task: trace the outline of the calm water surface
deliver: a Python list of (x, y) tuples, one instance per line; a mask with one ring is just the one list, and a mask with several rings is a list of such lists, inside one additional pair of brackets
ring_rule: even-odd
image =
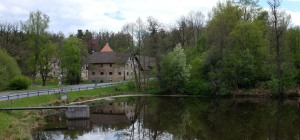
[(90, 106), (90, 118), (86, 120), (67, 120), (64, 114), (57, 114), (46, 117), (48, 124), (33, 134), (34, 139), (42, 140), (44, 139), (63, 140), (68, 139), (91, 140), (125, 140), (129, 139), (142, 140), (159, 140), (180, 139), (187, 140), (191, 139), (212, 140), (295, 140), (300, 140), (300, 112), (298, 100), (286, 100), (282, 101), (262, 99), (205, 99), (186, 97), (187, 98), (171, 97), (131, 97), (129, 98), (121, 98), (104, 103), (88, 103)]

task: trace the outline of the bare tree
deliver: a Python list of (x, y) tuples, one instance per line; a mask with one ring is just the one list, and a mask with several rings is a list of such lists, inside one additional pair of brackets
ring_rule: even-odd
[(131, 35), (132, 39), (131, 40), (127, 40), (131, 42), (129, 47), (130, 55), (131, 59), (132, 57), (133, 68), (134, 76), (137, 89), (140, 89), (141, 85), (140, 87), (140, 80), (138, 75), (137, 68), (138, 68), (135, 63), (135, 57), (138, 51), (138, 50), (135, 46), (134, 38), (135, 34), (135, 23), (128, 23), (124, 25), (122, 31), (126, 33)]
[(200, 11), (196, 12), (194, 11), (190, 11), (187, 16), (182, 16), (177, 22), (177, 26), (180, 43), (181, 43), (183, 47), (190, 47), (194, 45), (195, 47), (197, 44), (198, 38), (201, 34), (202, 29), (203, 31), (205, 18), (204, 16)]
[(148, 23), (147, 27), (149, 34), (149, 50), (150, 56), (154, 57), (155, 58), (156, 72), (158, 81), (160, 86), (162, 86), (161, 73), (161, 67), (160, 63), (161, 59), (161, 49), (159, 45), (159, 33), (161, 30), (161, 25), (158, 21), (158, 20), (152, 17), (148, 17), (147, 22)]
[[(144, 37), (142, 37), (144, 30), (144, 26), (143, 22), (140, 17), (136, 20), (136, 27), (135, 31), (136, 29), (136, 33), (137, 45), (138, 49), (137, 54), (139, 57), (140, 58), (141, 58), (142, 42), (143, 42), (142, 39)], [(138, 88), (141, 88), (141, 68), (138, 68), (138, 82), (139, 84), (138, 83)], [(139, 65), (138, 67), (140, 66), (140, 59), (138, 60), (139, 59), (135, 59)], [(145, 81), (145, 74), (144, 76), (144, 83)], [(136, 56), (133, 57), (136, 58)]]
[(288, 16), (283, 12), (280, 11), (279, 8), (281, 4), (281, 1), (279, 0), (271, 0), (273, 1), (268, 1), (268, 3), (271, 9), (270, 10), (270, 20), (269, 18), (270, 24), (270, 38), (271, 50), (275, 49), (275, 53), (276, 71), (276, 78), (278, 82), (277, 85), (278, 83), (277, 93), (282, 96), (283, 95), (284, 87), (282, 81), (282, 65), (283, 59), (282, 61), (283, 56), (282, 51), (284, 45), (283, 42), (284, 35), (287, 29), (288, 25), (290, 21), (290, 16)]
[(242, 17), (241, 18), (245, 21), (251, 21), (255, 19), (258, 15), (258, 14), (261, 9), (258, 4), (259, 0), (233, 0), (233, 2), (237, 4), (242, 13)]

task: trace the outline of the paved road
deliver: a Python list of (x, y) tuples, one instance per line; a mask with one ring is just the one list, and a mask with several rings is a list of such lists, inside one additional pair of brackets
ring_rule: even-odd
[(33, 90), (29, 90), (14, 92), (16, 91), (8, 92), (1, 92), (0, 95), (0, 101), (3, 101), (15, 99), (29, 97), (48, 94), (53, 94), (58, 92), (62, 90), (65, 91), (69, 92), (81, 90), (88, 90), (96, 88), (100, 88), (104, 87), (111, 86), (122, 83), (125, 83), (123, 82), (114, 82), (112, 83), (102, 83), (92, 84), (88, 84), (72, 85), (60, 88), (48, 89)]

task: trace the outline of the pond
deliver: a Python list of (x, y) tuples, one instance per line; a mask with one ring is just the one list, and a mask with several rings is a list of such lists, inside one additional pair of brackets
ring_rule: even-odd
[(127, 97), (105, 102), (95, 102), (87, 103), (90, 107), (90, 115), (89, 119), (81, 120), (67, 120), (64, 114), (56, 114), (46, 117), (47, 125), (32, 134), (36, 140), (47, 139), (62, 140), (67, 139), (92, 140), (125, 140), (129, 139), (142, 140), (146, 140), (193, 139), (228, 140), (243, 140), (247, 139), (251, 140), (300, 139), (300, 112), (298, 100), (283, 100), (285, 101), (262, 99), (204, 99), (192, 97)]

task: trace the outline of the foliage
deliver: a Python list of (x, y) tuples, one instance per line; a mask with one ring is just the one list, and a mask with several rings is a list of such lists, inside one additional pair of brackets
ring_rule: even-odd
[(50, 40), (48, 36), (44, 35), (45, 44), (42, 46), (40, 51), (39, 58), (37, 61), (38, 69), (40, 73), (42, 80), (42, 86), (45, 86), (48, 77), (48, 73), (52, 70), (52, 62), (56, 55), (57, 45)]
[[(45, 56), (41, 56), (41, 52), (45, 49), (48, 43), (47, 43), (49, 39), (46, 34), (46, 31), (49, 26), (50, 19), (47, 15), (42, 13), (42, 12), (38, 10), (34, 12), (30, 12), (29, 18), (25, 22), (21, 22), (22, 30), (26, 33), (28, 34), (28, 40), (27, 38), (25, 45), (30, 46), (30, 50), (32, 54), (28, 61), (27, 65), (29, 65), (31, 69), (31, 74), (33, 78), (33, 82), (38, 72), (40, 72), (43, 79), (46, 79), (48, 73), (44, 72), (49, 71), (48, 69), (43, 71), (43, 70), (46, 66), (40, 62), (43, 61)], [(51, 61), (47, 60), (46, 64), (51, 63)], [(45, 85), (45, 80), (43, 80), (43, 85)], [(48, 54), (52, 54), (51, 52)]]
[(16, 77), (11, 80), (10, 79), (9, 87), (10, 89), (15, 90), (19, 90), (28, 89), (28, 88), (31, 83), (29, 78), (25, 76), (19, 76), (17, 77)]
[(20, 29), (20, 25), (17, 23), (9, 23), (5, 21), (1, 21), (3, 22), (0, 22), (0, 48), (6, 50), (8, 54), (14, 58), (18, 64), (23, 74), (29, 74), (29, 70), (27, 65), (26, 64), (26, 60), (31, 54), (28, 48), (30, 47), (24, 45), (24, 43), (27, 39), (27, 35), (23, 33)]
[(84, 48), (82, 43), (81, 40), (75, 37), (71, 37), (69, 38), (63, 42), (63, 46), (60, 53), (61, 62), (61, 66), (65, 74), (62, 75), (66, 77), (64, 77), (68, 84), (78, 84), (80, 81), (81, 68), (83, 63), (83, 61), (87, 53), (87, 52), (86, 48)]
[(284, 46), (284, 42), (283, 40), (290, 22), (290, 16), (285, 14), (285, 12), (283, 12), (279, 11), (279, 7), (281, 3), (281, 1), (277, 0), (271, 0), (273, 1), (268, 1), (268, 3), (270, 7), (271, 8), (269, 22), (270, 20), (270, 28), (269, 32), (270, 38), (269, 36), (270, 43), (270, 47), (274, 49), (271, 50), (274, 56), (274, 60), (272, 60), (276, 63), (275, 72), (275, 76), (278, 81), (278, 85), (276, 93), (281, 95), (282, 96), (284, 91), (284, 87), (283, 80), (284, 76), (282, 72), (283, 72), (284, 54), (283, 50)]
[(5, 51), (1, 49), (0, 50), (0, 90), (6, 89), (8, 85), (8, 81), (13, 78), (17, 76), (20, 76), (21, 74), (20, 70), (16, 62), (13, 57), (12, 57)]
[(7, 82), (9, 79), (9, 75), (7, 69), (7, 68), (4, 64), (3, 66), (0, 62), (0, 90), (6, 89), (8, 85), (8, 82)]
[(136, 89), (136, 85), (135, 85), (134, 81), (130, 80), (132, 81), (130, 81), (127, 83), (127, 87), (130, 91), (134, 91)]
[(162, 65), (163, 66), (161, 70), (162, 82), (163, 80), (164, 85), (164, 89), (168, 91), (172, 91), (172, 93), (181, 92), (182, 92), (185, 85), (188, 81), (190, 77), (190, 71), (189, 73), (190, 67), (190, 66), (186, 64), (186, 56), (183, 49), (180, 44), (174, 48), (172, 52), (169, 53), (163, 58), (161, 66)]
[[(287, 35), (285, 37), (285, 43), (287, 47), (286, 46), (285, 52), (290, 54), (286, 56), (290, 63), (294, 63), (295, 64), (290, 64), (289, 63), (290, 67), (287, 67), (291, 70), (289, 71), (294, 71), (295, 77), (295, 83), (298, 85), (300, 85), (300, 27), (292, 27), (287, 31)], [(293, 79), (290, 80), (294, 81)], [(293, 68), (292, 70), (290, 69)]]
[(203, 79), (193, 79), (189, 80), (184, 89), (184, 93), (191, 94), (200, 95), (209, 96), (213, 95), (211, 93), (211, 86), (208, 82)]

